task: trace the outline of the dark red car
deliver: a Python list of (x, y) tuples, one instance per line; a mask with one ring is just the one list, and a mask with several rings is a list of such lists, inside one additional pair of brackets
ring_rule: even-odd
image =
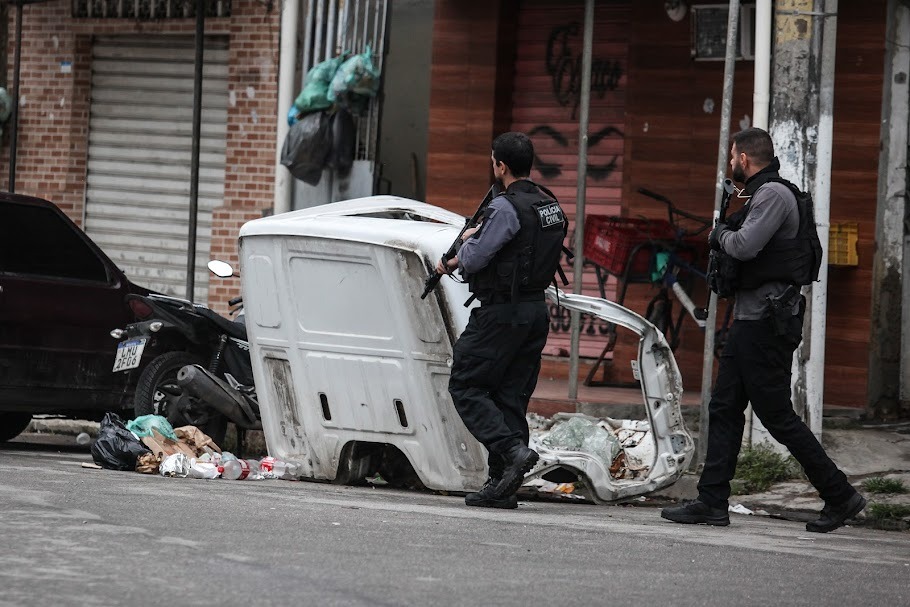
[(149, 290), (132, 284), (117, 266), (62, 212), (51, 202), (28, 196), (0, 192), (0, 442), (14, 437), (26, 428), (33, 414), (56, 414), (83, 419), (100, 419), (105, 410), (131, 409), (136, 373), (112, 373), (117, 344), (109, 335), (112, 328), (125, 326), (136, 318), (124, 298), (129, 293), (149, 294)]

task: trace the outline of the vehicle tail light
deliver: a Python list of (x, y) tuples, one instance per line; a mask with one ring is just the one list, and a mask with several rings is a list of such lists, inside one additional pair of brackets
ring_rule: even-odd
[(130, 298), (128, 304), (133, 312), (139, 319), (143, 319), (147, 318), (153, 314), (153, 310), (150, 306), (140, 299), (136, 298)]

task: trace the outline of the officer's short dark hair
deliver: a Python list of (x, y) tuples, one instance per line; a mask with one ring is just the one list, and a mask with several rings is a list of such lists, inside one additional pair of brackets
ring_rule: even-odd
[(493, 156), (496, 161), (505, 163), (515, 177), (529, 177), (534, 157), (534, 147), (529, 137), (522, 132), (508, 132), (500, 135), (494, 140), (492, 147)]
[(770, 136), (765, 130), (753, 127), (741, 131), (733, 135), (733, 141), (736, 146), (738, 152), (745, 153), (758, 163), (770, 163), (774, 157), (773, 143)]

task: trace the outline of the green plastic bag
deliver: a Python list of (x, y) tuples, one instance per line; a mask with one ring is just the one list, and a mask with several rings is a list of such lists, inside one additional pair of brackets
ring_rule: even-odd
[(330, 108), (333, 104), (334, 100), (329, 97), (329, 88), (336, 73), (347, 57), (347, 52), (335, 57), (324, 61), (311, 68), (305, 78), (303, 88), (293, 104), (301, 114)]
[(359, 95), (369, 97), (375, 96), (378, 91), (380, 83), (380, 72), (373, 64), (371, 47), (367, 46), (365, 52), (351, 57), (345, 61), (337, 70), (330, 84), (327, 96), (328, 100), (333, 102), (350, 95)]
[(172, 426), (165, 417), (157, 415), (144, 415), (137, 418), (126, 423), (126, 428), (140, 438), (148, 436), (152, 436), (152, 429), (156, 429), (162, 435), (173, 440), (178, 440)]

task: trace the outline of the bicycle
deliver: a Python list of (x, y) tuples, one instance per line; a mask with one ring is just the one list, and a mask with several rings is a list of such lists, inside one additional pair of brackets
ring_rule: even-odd
[[(647, 305), (645, 317), (668, 337), (668, 343), (674, 352), (678, 347), (684, 317), (688, 314), (700, 329), (705, 329), (708, 313), (706, 308), (696, 306), (687, 292), (691, 287), (694, 278), (706, 279), (706, 273), (698, 265), (702, 257), (702, 250), (708, 248), (702, 242), (694, 240), (712, 226), (712, 221), (681, 210), (668, 197), (640, 187), (637, 192), (667, 205), (668, 222), (674, 234), (673, 240), (649, 238), (653, 253), (653, 265), (652, 280), (661, 287)], [(671, 290), (682, 307), (674, 320), (673, 303), (668, 294)], [(680, 281), (685, 280), (685, 287)]]
[[(707, 249), (707, 239), (702, 236), (712, 225), (711, 221), (679, 209), (668, 198), (644, 188), (639, 188), (638, 192), (666, 204), (668, 212), (667, 220), (597, 216), (590, 216), (585, 228), (585, 263), (594, 266), (601, 297), (606, 298), (604, 285), (608, 274), (618, 279), (616, 302), (622, 305), (629, 283), (660, 284), (660, 289), (648, 303), (645, 317), (667, 336), (670, 347), (675, 351), (679, 345), (684, 317), (689, 315), (700, 329), (705, 329), (708, 314), (705, 308), (697, 307), (688, 294), (695, 278), (705, 279), (706, 273), (700, 266), (702, 251)], [(585, 379), (585, 385), (594, 386), (619, 385), (592, 379), (616, 344), (615, 326), (609, 326), (607, 334), (607, 343)], [(715, 353), (722, 351), (732, 314), (732, 307), (728, 307), (722, 328), (716, 332)], [(675, 319), (670, 290), (682, 305)]]

